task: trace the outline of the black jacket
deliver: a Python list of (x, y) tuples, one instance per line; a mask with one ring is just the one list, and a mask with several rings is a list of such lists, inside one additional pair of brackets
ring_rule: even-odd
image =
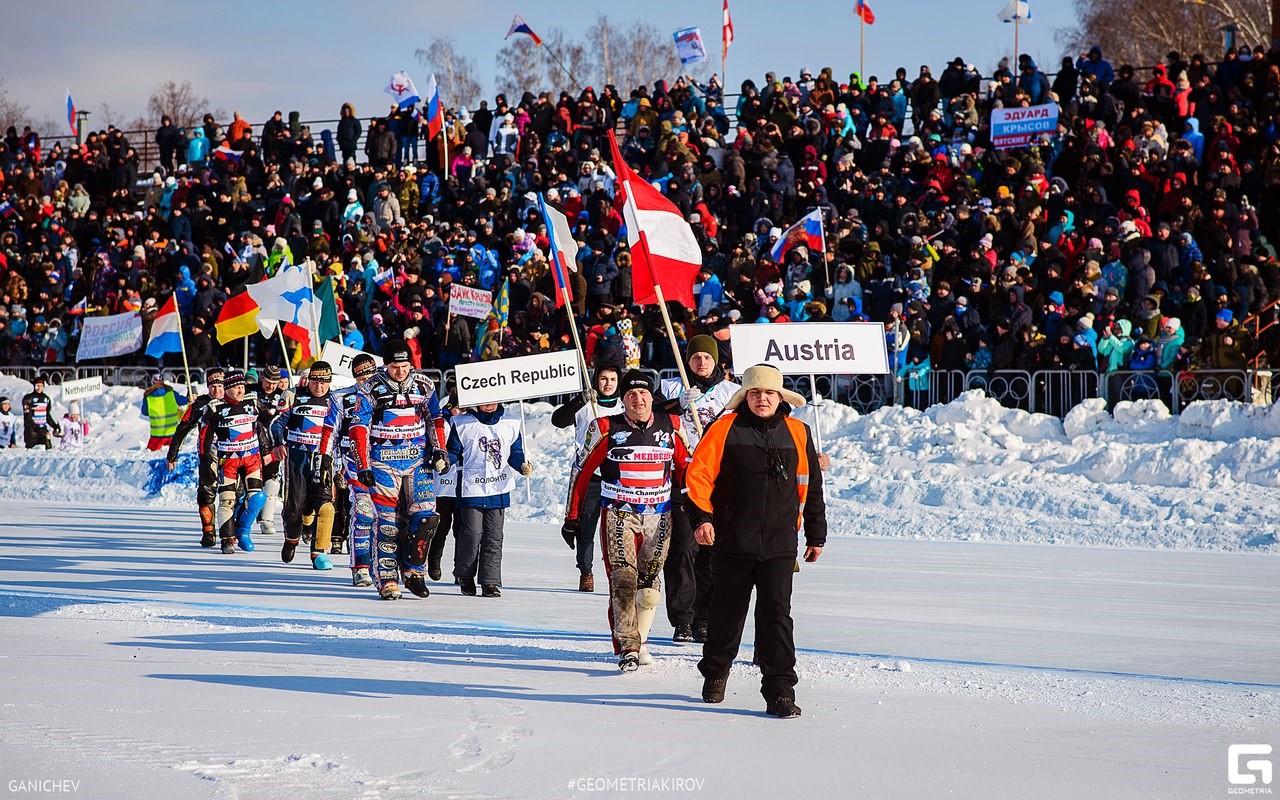
[[(804, 427), (810, 483), (804, 508), (800, 510), (797, 480), (799, 454), (784, 421), (791, 409), (784, 402), (772, 418), (761, 419), (742, 406), (736, 414), (719, 419), (707, 429), (694, 454), (688, 481), (692, 492), (699, 460), (718, 456), (710, 498), (711, 514), (687, 500), (686, 510), (695, 529), (705, 521), (715, 524), (714, 552), (762, 559), (796, 556), (798, 519), (803, 516), (806, 546), (823, 547), (827, 533), (821, 471), (811, 431)], [(715, 446), (722, 435), (722, 447)]]

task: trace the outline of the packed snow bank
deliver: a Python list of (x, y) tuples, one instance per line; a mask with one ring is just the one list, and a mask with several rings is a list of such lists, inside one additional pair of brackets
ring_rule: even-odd
[[(1110, 415), (1100, 400), (1088, 400), (1062, 419), (1003, 407), (979, 391), (970, 391), (950, 403), (922, 410), (890, 406), (865, 415), (835, 403), (802, 409), (798, 415), (814, 426), (833, 463), (824, 478), (832, 534), (1223, 550), (1257, 547), (1277, 551), (1268, 521), (1280, 517), (1280, 440), (1280, 411), (1227, 401), (1196, 402), (1175, 418), (1157, 401), (1121, 402)], [(148, 425), (138, 412), (142, 389), (110, 387), (105, 395), (84, 402), (91, 435), (81, 453), (0, 450), (0, 498), (134, 502), (191, 508), (195, 477), (187, 461), (169, 475), (157, 455), (144, 451)], [(562, 518), (573, 445), (572, 433), (550, 425), (550, 404), (525, 405), (527, 448), (536, 473), (513, 490), (510, 519), (554, 523)], [(16, 399), (31, 388), (24, 381), (0, 377), (0, 393)], [(55, 386), (50, 391), (59, 418), (65, 409)]]

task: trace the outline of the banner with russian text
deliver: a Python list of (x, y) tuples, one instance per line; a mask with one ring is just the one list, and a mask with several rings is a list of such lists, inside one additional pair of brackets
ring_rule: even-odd
[(455, 283), (450, 286), (450, 294), (449, 313), (464, 317), (483, 319), (487, 317), (492, 310), (493, 300), (492, 292), (474, 288)]
[(732, 348), (734, 373), (741, 376), (751, 365), (768, 364), (777, 367), (783, 374), (808, 375), (887, 374), (889, 370), (883, 323), (863, 322), (835, 323), (737, 324), (729, 326)]
[(141, 348), (143, 331), (140, 315), (137, 311), (104, 317), (85, 317), (76, 357), (77, 361), (118, 356), (134, 352)]
[(1055, 102), (1036, 106), (992, 109), (991, 115), (990, 136), (995, 149), (1007, 149), (1027, 146), (1043, 133), (1053, 134), (1057, 131), (1059, 108)]
[(551, 353), (461, 364), (455, 368), (458, 406), (469, 407), (487, 403), (499, 403), (537, 397), (544, 397), (582, 392), (584, 385), (576, 350), (568, 350)]

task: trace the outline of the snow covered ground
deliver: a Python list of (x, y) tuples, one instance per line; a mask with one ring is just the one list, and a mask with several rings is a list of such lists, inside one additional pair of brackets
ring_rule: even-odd
[[(1228, 794), (1227, 747), (1247, 742), (1280, 748), (1280, 592), (1273, 539), (1280, 449), (1271, 410), (1221, 403), (1194, 405), (1177, 420), (1152, 405), (1076, 408), (1065, 422), (1004, 409), (976, 394), (924, 413), (895, 407), (864, 416), (835, 405), (821, 409), (833, 537), (820, 562), (797, 575), (795, 611), (803, 718), (785, 722), (767, 718), (745, 647), (723, 706), (700, 703), (696, 648), (671, 645), (665, 620), (654, 630), (656, 665), (621, 676), (608, 649), (604, 594), (578, 594), (571, 556), (557, 535), (569, 438), (549, 425), (547, 406), (529, 406), (528, 434), (537, 472), (508, 524), (502, 599), (467, 598), (441, 583), (430, 598), (386, 603), (350, 586), (347, 574), (278, 563), (278, 541), (260, 540), (257, 552), (228, 556), (200, 549), (189, 475), (162, 486), (137, 408), (141, 390), (117, 388), (85, 404), (92, 432), (82, 453), (0, 451), (0, 624), (7, 633), (0, 666), (0, 797), (57, 790), (90, 798), (618, 798), (640, 792), (676, 797), (1216, 798)], [(0, 395), (21, 396), (24, 383), (0, 377)]]

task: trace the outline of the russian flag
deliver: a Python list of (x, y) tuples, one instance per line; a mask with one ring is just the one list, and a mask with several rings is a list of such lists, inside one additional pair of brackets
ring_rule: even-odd
[(84, 315), (87, 310), (87, 295), (83, 297), (74, 305), (68, 310), (68, 314), (75, 316)]
[(528, 35), (532, 40), (535, 46), (541, 46), (542, 40), (523, 19), (520, 15), (516, 14), (504, 40), (517, 33)]
[(68, 87), (66, 89), (66, 107), (68, 124), (72, 135), (74, 136), (78, 134), (76, 121), (77, 115), (77, 110)]
[(549, 258), (556, 287), (556, 304), (558, 308), (564, 306), (564, 296), (567, 291), (572, 301), (572, 292), (569, 284), (566, 270), (576, 271), (576, 256), (578, 247), (568, 223), (567, 217), (553, 207), (547, 205), (543, 194), (538, 193), (539, 206), (546, 226), (549, 245)]
[(858, 0), (854, 12), (865, 24), (870, 25), (874, 24), (876, 18), (869, 6), (862, 0)]
[(428, 140), (434, 139), (441, 132), (443, 125), (443, 111), (439, 95), (437, 82), (434, 73), (429, 76), (427, 87), (427, 97), (425, 121), (428, 129)]
[(159, 359), (166, 353), (175, 352), (180, 352), (183, 348), (180, 318), (178, 314), (174, 295), (170, 295), (153, 322), (151, 330), (151, 337), (145, 350), (146, 355)]
[(771, 255), (776, 263), (781, 264), (787, 253), (795, 246), (802, 245), (808, 247), (811, 253), (815, 252), (821, 254), (825, 252), (825, 241), (821, 211), (816, 209), (789, 228), (772, 248)]

